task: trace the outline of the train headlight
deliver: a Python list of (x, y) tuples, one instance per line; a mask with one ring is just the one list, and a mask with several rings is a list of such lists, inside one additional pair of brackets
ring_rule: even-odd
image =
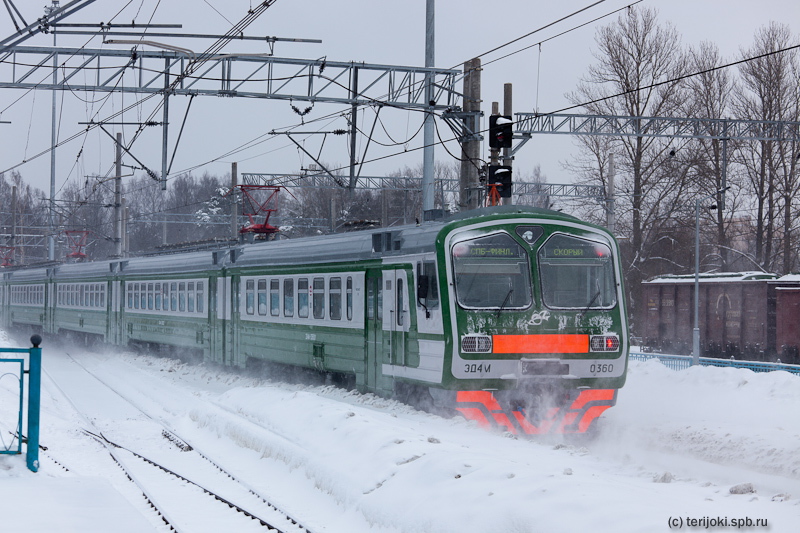
[(492, 337), (485, 335), (467, 335), (462, 337), (461, 342), (461, 351), (464, 353), (490, 353), (492, 350)]
[(620, 341), (618, 335), (595, 335), (590, 337), (590, 350), (593, 352), (607, 352), (618, 351), (620, 346)]

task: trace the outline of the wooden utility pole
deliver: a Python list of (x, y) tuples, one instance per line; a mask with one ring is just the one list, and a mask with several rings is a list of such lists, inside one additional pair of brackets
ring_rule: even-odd
[(464, 95), (463, 108), (466, 113), (475, 113), (471, 115), (464, 115), (465, 127), (463, 131), (461, 164), (460, 189), (460, 195), (459, 202), (461, 210), (469, 210), (479, 208), (480, 200), (480, 191), (479, 172), (481, 164), (480, 151), (480, 141), (472, 136), (480, 130), (478, 115), (481, 103), (481, 62), (478, 57), (464, 63)]

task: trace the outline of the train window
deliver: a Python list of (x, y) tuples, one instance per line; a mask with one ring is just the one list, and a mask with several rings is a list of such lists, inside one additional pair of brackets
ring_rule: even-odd
[(284, 279), (283, 282), (283, 316), (294, 316), (294, 279)]
[(404, 305), (403, 288), (404, 284), (402, 279), (398, 279), (396, 286), (396, 304), (397, 326), (403, 326)]
[(482, 237), (456, 242), (451, 249), (457, 300), (462, 307), (469, 309), (524, 309), (532, 304), (532, 288), (528, 252), (506, 233), (497, 233)]
[(178, 310), (178, 291), (176, 282), (172, 282), (170, 285), (170, 307), (173, 312)]
[(155, 310), (161, 310), (162, 292), (162, 284), (156, 282), (154, 292), (154, 304)]
[(190, 281), (187, 285), (187, 311), (194, 314), (195, 306), (195, 283)]
[(307, 318), (309, 315), (309, 283), (307, 278), (300, 278), (298, 281), (298, 290), (297, 294), (298, 304), (298, 317), (303, 318)]
[[(134, 296), (134, 304), (133, 308), (135, 309), (139, 309), (139, 302), (140, 304), (139, 295), (139, 283), (135, 283), (133, 292)], [(79, 302), (79, 297), (78, 300)]]
[(325, 313), (325, 287), (324, 278), (314, 278), (313, 283), (313, 299), (312, 303), (313, 307), (313, 317), (316, 319), (324, 319)]
[(341, 310), (342, 305), (341, 284), (341, 277), (333, 277), (329, 279), (329, 312), (331, 320), (340, 320), (342, 315)]
[(186, 309), (186, 282), (181, 282), (178, 287), (179, 299), (179, 311), (183, 313)]
[(582, 309), (607, 309), (616, 306), (616, 285), (611, 250), (608, 245), (563, 234), (555, 234), (549, 238), (539, 251), (539, 267), (544, 305), (553, 308)]
[(154, 284), (152, 283), (148, 283), (147, 288), (147, 299), (148, 307), (147, 305), (148, 310), (153, 310), (154, 306)]
[(197, 293), (196, 310), (199, 314), (204, 312), (204, 283), (201, 281), (197, 281)]
[(106, 295), (106, 289), (105, 285), (102, 285), (98, 288), (100, 288), (99, 295), (99, 305), (101, 308), (105, 308), (106, 306), (105, 293)]
[(375, 284), (377, 292), (376, 299), (376, 320), (381, 321), (383, 320), (383, 285), (379, 279)]
[(257, 285), (257, 300), (258, 314), (261, 316), (266, 316), (267, 312), (267, 279), (259, 279)]
[(165, 311), (169, 311), (170, 307), (170, 288), (169, 283), (163, 283), (162, 288), (163, 293), (162, 296), (162, 309)]
[(270, 316), (279, 316), (280, 308), (280, 296), (279, 292), (280, 288), (280, 282), (276, 279), (272, 279), (270, 282)]
[(417, 262), (417, 305), (429, 309), (437, 307), (439, 303), (438, 286), (436, 274), (436, 263), (432, 261)]
[(246, 280), (245, 300), (246, 314), (251, 315), (255, 315), (255, 284), (254, 280)]
[(143, 310), (147, 308), (147, 295), (146, 284), (141, 282), (140, 287), (140, 306)]
[(353, 281), (352, 277), (347, 277), (346, 284), (346, 316), (348, 321), (352, 320), (353, 316)]

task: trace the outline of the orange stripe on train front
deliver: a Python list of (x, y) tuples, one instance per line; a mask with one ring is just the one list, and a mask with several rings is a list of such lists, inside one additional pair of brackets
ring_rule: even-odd
[(589, 336), (577, 334), (538, 334), (536, 335), (493, 335), (493, 353), (526, 353), (533, 354), (556, 353), (589, 353)]

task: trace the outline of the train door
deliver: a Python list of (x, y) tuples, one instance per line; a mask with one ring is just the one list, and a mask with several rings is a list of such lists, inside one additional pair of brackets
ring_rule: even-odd
[(368, 390), (375, 390), (377, 377), (380, 373), (378, 366), (383, 360), (383, 282), (381, 270), (368, 270), (366, 274), (366, 342), (366, 385)]
[(231, 365), (235, 363), (233, 359), (234, 351), (234, 338), (233, 311), (235, 308), (235, 290), (236, 286), (233, 279), (223, 271), (221, 276), (216, 279), (216, 324), (214, 336), (216, 341), (213, 344), (214, 360), (219, 363), (224, 364)]
[(384, 293), (383, 304), (384, 308), (383, 319), (385, 362), (394, 365), (404, 366), (406, 364), (407, 334), (410, 320), (408, 308), (408, 297), (407, 276), (405, 270), (385, 270), (383, 274), (383, 285)]

